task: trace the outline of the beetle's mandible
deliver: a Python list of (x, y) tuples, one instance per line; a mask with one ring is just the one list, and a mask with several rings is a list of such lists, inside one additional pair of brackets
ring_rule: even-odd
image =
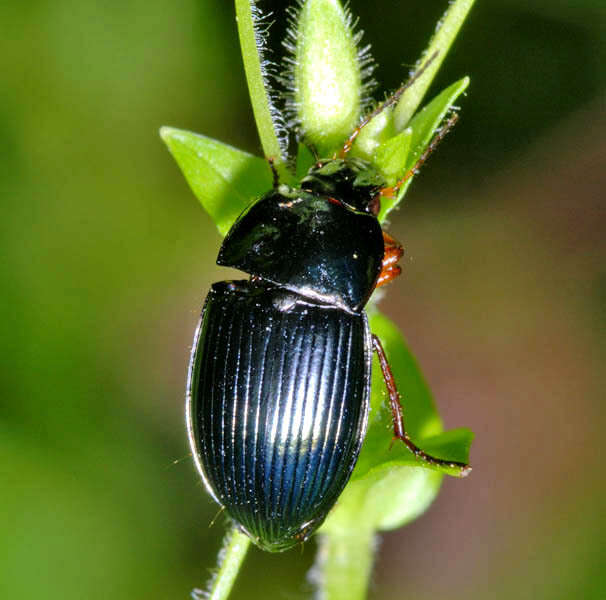
[(378, 338), (371, 333), (364, 308), (374, 289), (399, 276), (403, 247), (381, 229), (378, 219), (381, 196), (393, 195), (416, 170), (454, 122), (453, 116), (414, 167), (391, 188), (367, 162), (347, 157), (357, 135), (373, 116), (395, 103), (405, 86), (367, 117), (352, 134), (337, 157), (317, 161), (296, 190), (276, 181), (273, 189), (250, 206), (236, 221), (222, 244), (216, 263), (245, 271), (250, 279), (215, 283), (206, 300), (194, 339), (189, 369), (186, 406), (188, 433), (195, 463), (209, 492), (229, 516), (259, 547), (271, 551), (283, 551), (307, 539), (319, 527), (338, 498), (352, 473), (365, 435), (369, 407), (372, 355), (376, 350), (388, 390), (394, 424), (394, 433), (420, 460), (470, 469), (467, 465), (435, 459), (416, 446), (406, 434), (395, 381)]

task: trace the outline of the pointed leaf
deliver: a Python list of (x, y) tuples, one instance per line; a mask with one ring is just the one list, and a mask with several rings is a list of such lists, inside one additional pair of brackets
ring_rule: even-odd
[(272, 176), (268, 163), (262, 159), (210, 138), (190, 132), (169, 127), (162, 127), (160, 134), (182, 171), (194, 193), (215, 223), (221, 234), (225, 235), (237, 217), (252, 200), (272, 188)]

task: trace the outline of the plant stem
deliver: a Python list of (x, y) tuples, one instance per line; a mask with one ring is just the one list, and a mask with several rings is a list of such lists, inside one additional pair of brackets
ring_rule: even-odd
[(205, 597), (209, 600), (226, 600), (230, 593), (246, 553), (250, 545), (250, 538), (234, 527), (227, 534), (224, 540), (224, 544), (218, 558), (219, 568), (209, 586), (208, 592)]
[(404, 94), (395, 109), (394, 116), (396, 131), (402, 131), (416, 111), (448, 52), (475, 0), (455, 0), (451, 5), (439, 23), (437, 30), (432, 38), (419, 63), (431, 57), (437, 52), (437, 56), (418, 79)]
[(262, 57), (262, 34), (256, 29), (253, 12), (254, 6), (254, 0), (235, 0), (236, 16), (241, 49), (247, 82), (254, 115), (263, 151), (266, 157), (273, 159), (275, 167), (284, 180), (293, 177), (288, 173), (279, 139), (275, 129), (274, 113), (266, 79), (266, 72), (263, 66)]
[(321, 534), (317, 536), (319, 548), (312, 575), (318, 589), (318, 598), (322, 600), (365, 600), (369, 581), (375, 555), (376, 541), (372, 528), (359, 527), (363, 523), (359, 523), (348, 531), (339, 533)]

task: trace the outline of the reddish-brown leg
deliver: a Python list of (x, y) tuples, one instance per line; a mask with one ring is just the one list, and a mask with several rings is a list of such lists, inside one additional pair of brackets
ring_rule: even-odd
[(396, 264), (402, 257), (404, 253), (404, 249), (400, 244), (396, 242), (397, 245), (384, 245), (384, 257), (382, 263), (383, 268)]
[(431, 456), (417, 446), (410, 438), (405, 430), (403, 412), (400, 402), (395, 380), (379, 338), (373, 334), (372, 337), (374, 349), (378, 356), (389, 397), (393, 420), (394, 434), (394, 440), (397, 439), (405, 443), (406, 445), (416, 457), (430, 464), (461, 469), (459, 475), (462, 477), (467, 476), (471, 470), (470, 466), (464, 463), (453, 461), (448, 461)]
[(403, 246), (386, 232), (383, 232), (384, 246), (384, 257), (382, 263), (382, 269), (377, 280), (376, 287), (379, 287), (391, 281), (401, 274), (401, 268), (396, 264), (404, 254)]
[(397, 265), (386, 266), (384, 265), (380, 273), (376, 283), (375, 287), (380, 287), (388, 283), (400, 275), (402, 271), (401, 266)]

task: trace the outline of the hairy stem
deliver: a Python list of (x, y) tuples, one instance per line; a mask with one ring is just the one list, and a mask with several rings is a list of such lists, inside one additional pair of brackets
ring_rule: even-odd
[(339, 533), (321, 534), (317, 537), (319, 549), (311, 576), (318, 589), (317, 597), (321, 600), (365, 600), (373, 564), (376, 546), (376, 536), (371, 528), (360, 527), (353, 524), (349, 531), (340, 530)]
[(228, 598), (244, 558), (250, 545), (250, 538), (235, 528), (233, 528), (227, 534), (225, 538), (223, 547), (219, 554), (218, 561), (219, 565), (218, 570), (208, 586), (208, 591), (203, 594), (196, 592), (191, 596), (195, 599), (204, 598), (211, 600), (225, 600)]

